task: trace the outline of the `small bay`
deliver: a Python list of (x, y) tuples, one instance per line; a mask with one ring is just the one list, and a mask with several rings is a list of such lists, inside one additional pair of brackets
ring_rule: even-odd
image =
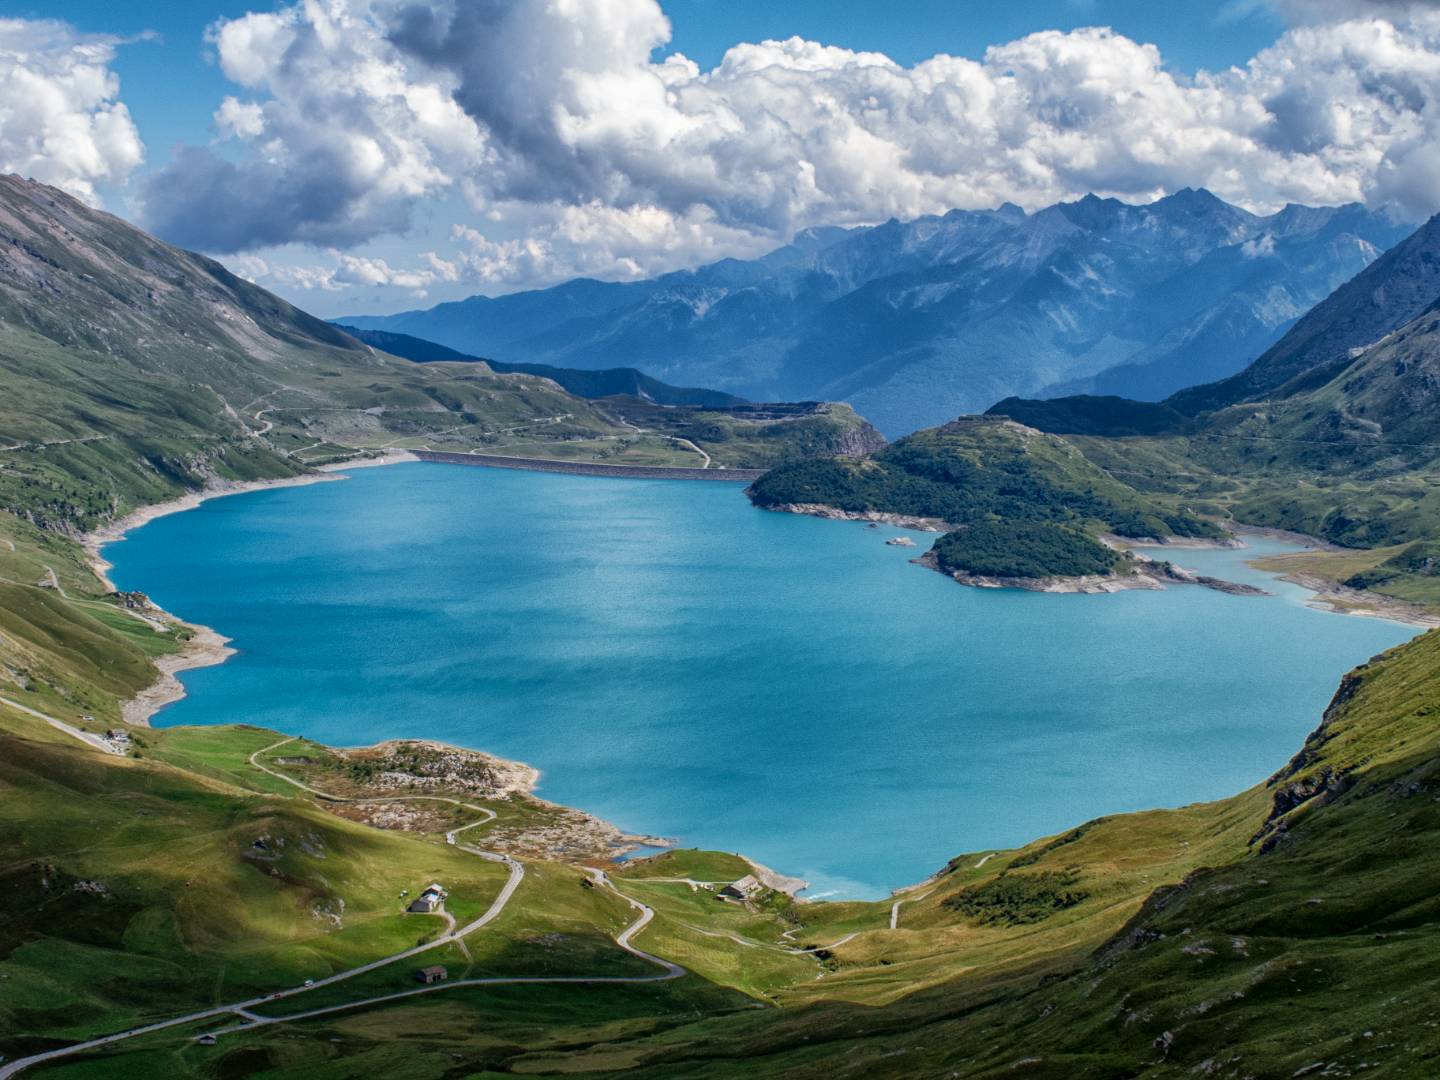
[(240, 652), (225, 665), (184, 674), (188, 696), (154, 718), (157, 725), (247, 722), (344, 746), (397, 737), (437, 738), (527, 762), (542, 769), (541, 796), (591, 811), (629, 830), (675, 836), (686, 845), (737, 851), (812, 882), (811, 896), (874, 897), (927, 876), (955, 854), (1026, 842), (1103, 814), (1224, 797), (1263, 779), (1294, 754), (1347, 669), (1418, 632), (1399, 623), (1334, 615), (1305, 607), (1306, 592), (1247, 567), (1243, 560), (1291, 546), (1262, 539), (1243, 551), (1166, 551), (1173, 561), (1219, 577), (1260, 583), (1273, 597), (1236, 597), (1192, 586), (1091, 597), (966, 589), (909, 562), (917, 551), (883, 544), (900, 530), (756, 511), (735, 484), (591, 478), (412, 463), (357, 471), (345, 481), (226, 497), (152, 522), (106, 550), (119, 588), (144, 590), (166, 609), (227, 634)]

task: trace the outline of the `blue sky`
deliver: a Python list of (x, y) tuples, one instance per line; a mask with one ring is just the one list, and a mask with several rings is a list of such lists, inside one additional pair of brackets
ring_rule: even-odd
[(323, 315), (397, 309), (551, 284), (577, 275), (623, 280), (771, 250), (805, 226), (860, 224), (1012, 201), (1030, 210), (1092, 192), (1140, 203), (1191, 185), (1256, 211), (1359, 201), (1413, 221), (1440, 209), (1440, 4), (1435, 0), (726, 0), (329, 0), (309, 6), (239, 1), (116, 3), (112, 0), (20, 0), (0, 16), (0, 168), (32, 175), (126, 215), (167, 240), (221, 257), (237, 271)]

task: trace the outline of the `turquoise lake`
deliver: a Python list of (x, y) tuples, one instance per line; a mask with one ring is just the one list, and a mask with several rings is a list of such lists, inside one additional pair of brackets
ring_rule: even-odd
[(163, 607), (229, 635), (240, 653), (225, 665), (184, 674), (189, 696), (156, 716), (156, 725), (248, 722), (345, 746), (404, 736), (441, 739), (531, 763), (544, 772), (539, 795), (593, 812), (629, 830), (676, 837), (685, 845), (741, 852), (812, 882), (811, 896), (875, 897), (929, 875), (956, 854), (1019, 844), (1102, 814), (1203, 800), (1235, 793), (1280, 768), (1314, 726), (1343, 672), (1417, 632), (1410, 626), (1307, 609), (1304, 591), (1246, 567), (1243, 559), (1287, 546), (1264, 540), (1243, 551), (1171, 551), (1173, 561), (1217, 576), (1260, 583), (1275, 597), (1235, 597), (1192, 586), (1091, 597), (966, 589), (909, 562), (916, 552), (883, 544), (899, 530), (755, 511), (734, 484), (591, 478), (416, 463), (357, 470), (349, 480), (225, 497), (155, 521), (105, 550), (120, 588), (145, 590)]

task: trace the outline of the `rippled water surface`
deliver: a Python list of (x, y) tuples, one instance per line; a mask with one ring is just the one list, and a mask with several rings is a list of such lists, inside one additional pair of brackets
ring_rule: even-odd
[(1313, 726), (1343, 671), (1416, 632), (1396, 623), (1327, 614), (1304, 607), (1305, 592), (1246, 567), (1243, 559), (1285, 546), (1265, 541), (1246, 551), (1170, 551), (1174, 561), (1218, 576), (1257, 582), (1277, 595), (1244, 599), (1194, 587), (1093, 597), (970, 590), (908, 562), (916, 552), (883, 544), (896, 531), (753, 510), (736, 484), (587, 478), (416, 463), (357, 471), (350, 480), (226, 497), (154, 522), (106, 550), (120, 587), (146, 590), (164, 607), (230, 635), (241, 653), (224, 666), (185, 674), (189, 696), (155, 718), (158, 725), (250, 722), (344, 746), (403, 736), (443, 739), (529, 762), (543, 770), (541, 795), (590, 810), (631, 830), (675, 836), (687, 844), (742, 852), (813, 882), (812, 895), (874, 896), (928, 875), (954, 854), (1019, 843), (1105, 813), (1222, 797), (1260, 780), (1283, 763)]

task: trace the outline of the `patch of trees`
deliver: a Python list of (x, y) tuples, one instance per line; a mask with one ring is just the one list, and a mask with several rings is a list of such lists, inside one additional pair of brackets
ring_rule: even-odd
[(987, 577), (1018, 578), (1070, 577), (1111, 574), (1121, 559), (1119, 554), (1077, 529), (1056, 523), (1001, 520), (972, 523), (940, 537), (932, 548), (941, 571)]
[(1016, 874), (1005, 873), (986, 883), (966, 889), (943, 901), (942, 906), (974, 919), (981, 925), (1018, 925), (1038, 923), (1058, 912), (1075, 906), (1087, 899), (1090, 894), (1077, 886), (1079, 874), (1068, 870)]

